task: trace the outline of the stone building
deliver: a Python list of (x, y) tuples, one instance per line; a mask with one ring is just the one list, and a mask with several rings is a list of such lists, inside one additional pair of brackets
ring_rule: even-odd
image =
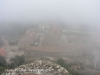
[[(74, 33), (69, 31), (67, 32), (65, 32), (63, 33), (61, 28), (58, 26), (50, 25), (49, 30), (48, 32), (39, 32), (39, 27), (36, 31), (36, 28), (34, 31), (34, 28), (32, 28), (25, 32), (28, 34), (24, 36), (26, 37), (24, 37), (19, 41), (18, 46), (19, 48), (23, 48), (26, 56), (31, 56), (33, 55), (37, 57), (43, 57), (41, 56), (46, 57), (78, 57), (83, 55), (84, 51), (92, 50), (92, 48), (90, 44), (80, 43), (82, 44), (78, 43), (75, 42), (79, 41), (75, 39), (77, 38), (76, 35), (80, 37), (80, 36), (83, 37), (79, 33), (75, 32)], [(70, 41), (71, 39), (71, 43)], [(41, 26), (40, 27), (41, 29)]]
[(25, 50), (25, 54), (26, 56), (30, 56), (43, 57), (56, 57), (54, 58), (60, 57), (58, 58), (65, 57), (82, 57), (85, 51), (87, 50), (91, 50), (91, 48), (86, 47), (88, 48), (84, 48), (87, 46), (77, 45), (73, 45), (59, 46), (50, 46), (46, 45), (48, 46), (31, 46), (25, 49), (24, 52)]
[(39, 45), (37, 46), (42, 45), (42, 42), (44, 38), (44, 34), (42, 33), (33, 32), (31, 33), (29, 34), (31, 35), (23, 37), (18, 43), (18, 47), (21, 48), (26, 48), (27, 47), (28, 48), (30, 46), (35, 46)]

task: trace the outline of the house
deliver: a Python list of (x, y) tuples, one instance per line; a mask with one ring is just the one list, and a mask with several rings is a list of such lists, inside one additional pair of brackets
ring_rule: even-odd
[(38, 33), (34, 31), (35, 32), (32, 31), (29, 35), (22, 38), (18, 43), (18, 47), (21, 48), (26, 48), (27, 47), (28, 48), (30, 46), (36, 46), (41, 45), (44, 38), (44, 34), (42, 33)]
[(84, 53), (84, 51), (88, 50), (92, 50), (87, 47), (86, 49), (86, 46), (75, 44), (77, 45), (69, 45), (71, 44), (64, 46), (51, 46), (47, 45), (41, 46), (30, 46), (30, 47), (25, 49), (24, 52), (25, 52), (25, 56), (30, 56), (34, 55), (38, 57), (43, 57), (41, 56), (46, 57), (78, 57), (83, 55)]
[(57, 44), (58, 46), (61, 38), (61, 28), (59, 26), (51, 25), (50, 24), (50, 28), (48, 32), (47, 34), (46, 32), (46, 36), (44, 40), (43, 41), (43, 45), (48, 45), (52, 46), (55, 45), (56, 46)]
[(0, 48), (0, 56), (4, 56), (5, 58), (6, 54), (5, 49), (4, 48)]
[(27, 35), (22, 38), (18, 43), (18, 47), (20, 48), (24, 48), (29, 46), (33, 44), (35, 41), (37, 37), (38, 33), (34, 32), (32, 31), (34, 30), (27, 30), (26, 33)]
[(38, 25), (39, 29), (44, 31), (45, 30), (49, 30), (50, 26), (49, 24), (42, 24), (42, 23)]
[[(19, 48), (23, 48), (24, 50), (24, 52), (25, 56), (29, 56), (42, 57), (79, 57), (83, 55), (84, 53), (84, 51), (92, 50), (92, 48), (90, 44), (86, 44), (82, 43), (83, 44), (77, 43), (73, 43), (73, 42), (77, 40), (74, 38), (77, 38), (76, 35), (78, 36), (79, 33), (75, 32), (74, 33), (70, 31), (65, 33), (62, 33), (62, 28), (59, 27), (61, 26), (54, 25), (50, 25), (50, 27), (48, 31), (49, 32), (43, 33), (45, 32), (39, 32), (39, 27), (38, 30), (32, 28), (27, 31), (27, 35), (20, 40), (18, 44)], [(40, 29), (45, 26), (43, 24), (42, 26), (41, 24)], [(71, 39), (72, 43), (67, 43), (70, 42)]]

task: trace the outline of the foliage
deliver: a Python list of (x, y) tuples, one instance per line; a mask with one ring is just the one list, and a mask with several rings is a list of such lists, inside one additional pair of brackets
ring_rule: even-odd
[(4, 57), (2, 56), (0, 56), (0, 66), (1, 66), (5, 67), (6, 65), (6, 61)]
[(7, 67), (4, 67), (0, 66), (0, 75), (3, 73), (6, 68)]
[(70, 74), (75, 75), (80, 75), (76, 72), (78, 71), (75, 71), (69, 68), (71, 68), (71, 66), (76, 65), (81, 65), (81, 70), (82, 69), (84, 69), (82, 66), (84, 64), (82, 64), (78, 62), (68, 64), (64, 61), (66, 60), (64, 60), (61, 58), (62, 59), (58, 59), (56, 63), (60, 65), (68, 70)]
[(0, 75), (3, 73), (6, 68), (6, 61), (4, 57), (0, 56)]
[(57, 64), (62, 65), (60, 66), (65, 67), (65, 62), (62, 58), (57, 60)]
[[(12, 62), (10, 67), (12, 68), (15, 67), (22, 65), (25, 61), (23, 54), (22, 56), (20, 56), (16, 55), (13, 59), (12, 57), (11, 60)], [(13, 63), (14, 66), (12, 66)]]

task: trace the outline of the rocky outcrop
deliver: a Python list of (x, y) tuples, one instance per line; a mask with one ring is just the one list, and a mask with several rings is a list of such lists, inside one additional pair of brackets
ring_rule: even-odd
[(4, 71), (6, 72), (1, 75), (25, 75), (23, 74), (27, 75), (31, 74), (36, 75), (69, 75), (69, 72), (64, 68), (59, 65), (49, 61), (39, 60), (37, 60), (33, 62), (25, 65), (21, 65), (18, 67), (14, 69), (6, 70)]

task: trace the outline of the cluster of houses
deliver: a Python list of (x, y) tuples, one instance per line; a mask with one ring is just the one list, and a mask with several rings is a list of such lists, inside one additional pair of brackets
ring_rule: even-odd
[[(33, 28), (28, 29), (23, 37), (18, 43), (18, 49), (17, 53), (15, 51), (15, 54), (17, 54), (28, 56), (33, 56), (33, 55), (37, 57), (52, 57), (57, 58), (62, 57), (66, 58), (67, 57), (80, 57), (84, 55), (84, 54), (89, 52), (90, 50), (90, 52), (94, 50), (94, 47), (91, 43), (90, 45), (91, 41), (92, 40), (86, 40), (87, 36), (83, 36), (88, 34), (86, 33), (82, 33), (70, 31), (64, 30), (60, 25), (56, 25), (50, 24), (52, 25), (45, 25), (41, 24)], [(0, 55), (1, 55), (5, 57), (7, 53), (5, 51), (6, 48), (0, 48)], [(95, 67), (96, 67), (99, 62), (99, 61), (98, 54), (96, 55), (95, 53), (95, 60), (98, 61), (98, 63), (96, 64), (95, 62)], [(12, 50), (14, 50), (13, 48)], [(82, 39), (79, 39), (80, 38)], [(87, 42), (84, 42), (85, 41)]]
[[(36, 28), (31, 28), (26, 31), (25, 35), (18, 43), (18, 48), (22, 50), (24, 50), (24, 52), (25, 56), (29, 56), (34, 55), (38, 57), (47, 57), (45, 56), (52, 57), (78, 57), (83, 55), (85, 51), (93, 49), (92, 48), (90, 44), (84, 44), (83, 42), (83, 44), (72, 42), (70, 42), (70, 41), (72, 37), (72, 41), (75, 37), (76, 36), (72, 36), (73, 34), (70, 35), (65, 32), (62, 31), (64, 31), (62, 27), (58, 25), (40, 25)], [(79, 40), (74, 40), (77, 41)]]

